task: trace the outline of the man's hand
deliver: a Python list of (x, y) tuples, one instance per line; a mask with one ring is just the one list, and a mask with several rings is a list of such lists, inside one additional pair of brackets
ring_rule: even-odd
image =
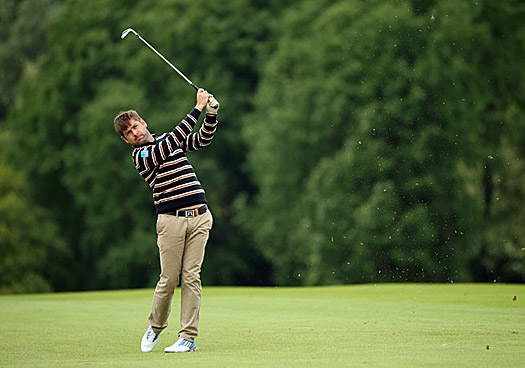
[(197, 102), (195, 106), (195, 108), (202, 112), (203, 110), (206, 106), (208, 102), (208, 101), (212, 95), (205, 90), (201, 88), (197, 91), (197, 97), (196, 95)]
[(206, 115), (216, 116), (218, 112), (220, 104), (219, 103), (213, 96), (214, 95), (211, 95), (206, 106)]

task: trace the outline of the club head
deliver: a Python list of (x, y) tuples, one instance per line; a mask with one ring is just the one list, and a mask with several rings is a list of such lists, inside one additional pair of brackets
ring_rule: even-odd
[(121, 39), (124, 39), (130, 32), (137, 36), (138, 38), (138, 36), (137, 32), (132, 29), (133, 28), (129, 28), (127, 29), (122, 32)]

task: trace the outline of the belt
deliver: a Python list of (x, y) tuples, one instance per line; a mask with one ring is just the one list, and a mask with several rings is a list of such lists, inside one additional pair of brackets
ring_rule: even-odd
[(176, 216), (181, 217), (195, 217), (203, 214), (207, 211), (207, 207), (208, 206), (204, 205), (198, 208), (186, 210), (180, 210), (176, 211), (166, 212), (164, 214)]

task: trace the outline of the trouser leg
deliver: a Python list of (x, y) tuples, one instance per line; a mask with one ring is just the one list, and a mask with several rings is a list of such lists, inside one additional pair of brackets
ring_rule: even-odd
[(189, 219), (186, 241), (182, 263), (181, 300), (181, 313), (180, 317), (181, 323), (181, 329), (179, 332), (179, 337), (188, 339), (192, 341), (197, 338), (202, 286), (201, 288), (200, 273), (205, 251), (205, 248), (213, 222), (213, 217), (209, 209), (205, 214)]
[(168, 326), (168, 319), (171, 309), (171, 304), (175, 289), (179, 282), (185, 241), (186, 227), (187, 224), (184, 218), (180, 218), (169, 215), (159, 215), (157, 221), (157, 244), (159, 248), (159, 252), (161, 269), (161, 275), (155, 289), (152, 309), (148, 319), (153, 330), (158, 333)]

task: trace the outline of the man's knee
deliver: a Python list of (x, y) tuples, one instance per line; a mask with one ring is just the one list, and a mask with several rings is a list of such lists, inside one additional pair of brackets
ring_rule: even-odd
[(194, 286), (199, 286), (201, 285), (200, 276), (200, 270), (183, 270), (182, 275), (182, 283), (183, 285)]
[(179, 279), (176, 275), (168, 275), (162, 274), (157, 284), (157, 289), (162, 290), (169, 294), (174, 292), (175, 289), (178, 283)]

